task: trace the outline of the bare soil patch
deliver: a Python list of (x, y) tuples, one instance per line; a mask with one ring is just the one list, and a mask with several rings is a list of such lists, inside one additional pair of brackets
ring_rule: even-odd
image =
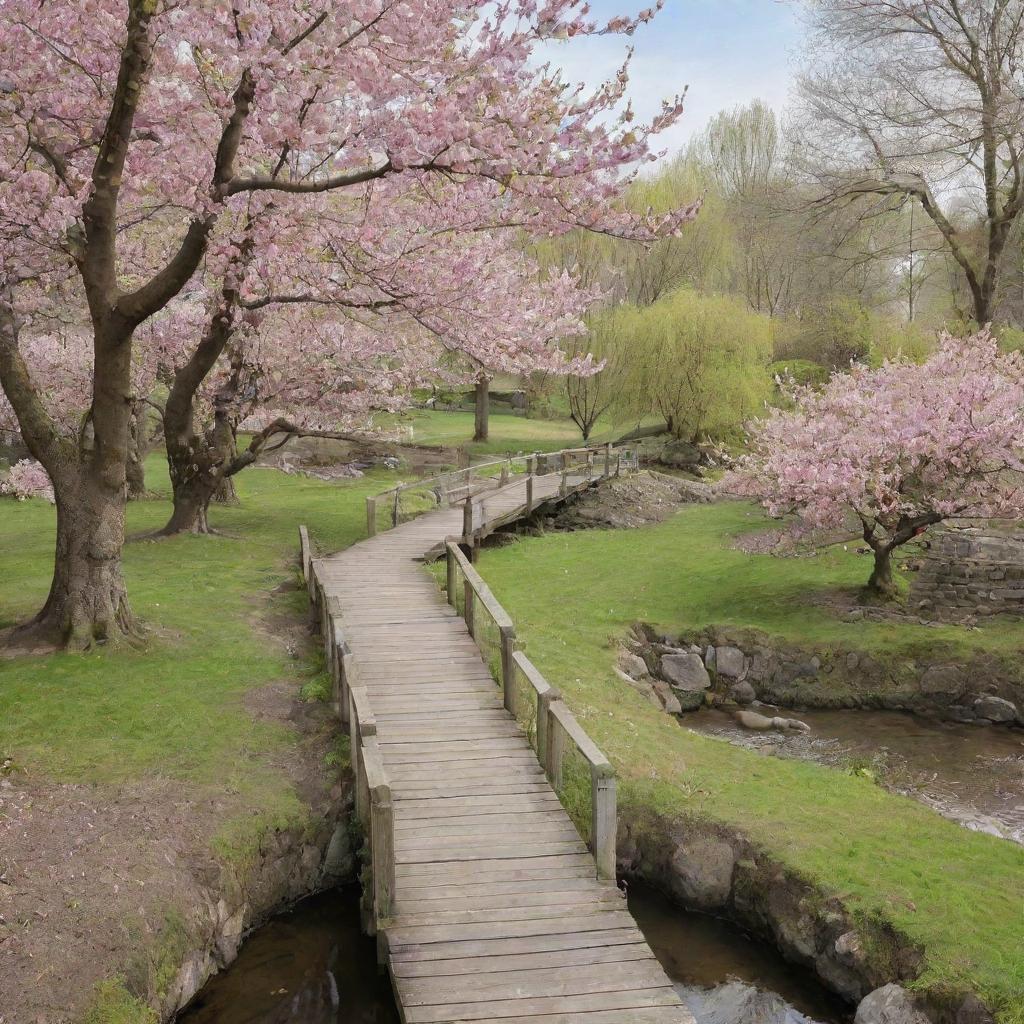
[[(96, 983), (117, 976), (145, 990), (151, 950), (167, 945), (169, 921), (199, 918), (212, 933), (220, 900), (237, 901), (239, 880), (215, 857), (211, 843), (227, 821), (262, 810), (227, 784), (204, 786), (163, 778), (150, 778), (123, 785), (60, 784), (34, 777), (0, 759), (0, 837), (0, 1024), (66, 1024), (79, 1019)], [(325, 815), (339, 796), (335, 777), (324, 765), (334, 725), (326, 705), (301, 703), (294, 681), (280, 681), (247, 693), (243, 705), (252, 716), (292, 730), (298, 742), (257, 756), (261, 766), (280, 774), (314, 813)], [(311, 644), (308, 628), (295, 618), (277, 615), (261, 629), (294, 652)], [(250, 879), (252, 890), (241, 897), (248, 906), (246, 928), (274, 908), (276, 879)]]

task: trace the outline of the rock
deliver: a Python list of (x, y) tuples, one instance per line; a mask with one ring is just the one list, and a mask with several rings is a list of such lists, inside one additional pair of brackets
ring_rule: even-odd
[(338, 884), (353, 873), (355, 866), (355, 854), (352, 847), (351, 833), (345, 823), (339, 823), (333, 833), (323, 860), (322, 869), (323, 877), (322, 881), (326, 884)]
[(967, 687), (967, 682), (961, 669), (952, 665), (933, 665), (927, 669), (919, 681), (918, 688), (922, 694), (939, 703), (951, 704), (956, 702), (964, 693)]
[(1011, 702), (995, 696), (985, 696), (973, 702), (973, 710), (977, 716), (992, 722), (1001, 723), (1008, 723), (1017, 720), (1019, 714), (1017, 706)]
[(619, 678), (633, 689), (645, 696), (652, 705), (662, 709), (662, 704), (650, 680), (635, 680), (620, 669), (616, 667), (614, 671)]
[(698, 710), (704, 705), (706, 697), (706, 691), (688, 691), (680, 689), (674, 689), (675, 695), (680, 705), (681, 712), (692, 712)]
[(743, 705), (750, 705), (756, 698), (756, 692), (751, 684), (745, 681), (741, 681), (733, 685), (729, 691), (729, 697), (738, 704)]
[(860, 658), (859, 654), (855, 652), (852, 652), (847, 655), (846, 664), (847, 669), (851, 671), (856, 670), (860, 662)]
[(676, 848), (671, 861), (672, 872), (670, 883), (674, 893), (688, 906), (693, 906), (703, 910), (719, 909), (726, 904), (730, 896), (735, 855), (730, 843), (707, 837), (696, 837), (683, 840)]
[(969, 723), (974, 721), (978, 718), (975, 712), (972, 708), (962, 705), (952, 705), (946, 711), (943, 717), (949, 721), (964, 723)]
[(661, 658), (660, 667), (661, 675), (677, 689), (691, 692), (707, 690), (711, 685), (711, 680), (700, 656), (691, 652), (675, 654), (666, 654)]
[(682, 714), (682, 707), (679, 699), (668, 684), (660, 680), (656, 680), (651, 684), (655, 693), (659, 700), (664, 711), (670, 714), (677, 715)]
[(739, 981), (731, 981), (710, 989), (684, 987), (680, 994), (696, 1020), (703, 1024), (788, 1024), (793, 1019), (784, 1000), (778, 994), (761, 990)]
[(957, 1010), (955, 1024), (994, 1024), (993, 1015), (975, 994), (971, 993), (964, 1000)]
[(852, 609), (843, 616), (844, 621), (849, 622), (855, 622), (863, 620), (865, 614), (862, 609)]
[(755, 731), (769, 731), (774, 728), (772, 719), (754, 712), (743, 710), (735, 712), (735, 720), (744, 728)]
[(669, 467), (693, 470), (701, 464), (702, 454), (699, 448), (683, 440), (675, 440), (665, 445), (658, 460)]
[(618, 665), (620, 669), (633, 679), (637, 680), (642, 678), (648, 674), (647, 666), (643, 658), (633, 653), (623, 649), (618, 652)]
[(704, 656), (705, 665), (709, 672), (716, 670), (717, 662), (717, 652), (714, 646), (709, 645), (706, 649)]
[(774, 717), (770, 720), (772, 728), (785, 732), (795, 732), (808, 733), (811, 731), (809, 726), (805, 723), (795, 719), (780, 717)]
[(866, 995), (858, 1006), (855, 1018), (855, 1024), (930, 1024), (929, 1018), (922, 1012), (916, 1008), (909, 993), (899, 985), (890, 983)]
[(839, 961), (849, 966), (855, 966), (863, 963), (865, 957), (860, 937), (856, 931), (851, 930), (842, 934), (835, 940), (834, 951)]
[(746, 665), (746, 659), (744, 653), (738, 648), (734, 646), (721, 646), (716, 649), (716, 670), (719, 675), (738, 680), (743, 678)]

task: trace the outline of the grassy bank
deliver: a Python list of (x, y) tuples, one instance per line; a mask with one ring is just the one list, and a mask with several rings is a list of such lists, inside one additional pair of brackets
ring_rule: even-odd
[(1020, 655), (1024, 631), (1000, 623), (972, 632), (951, 627), (935, 630), (878, 622), (843, 622), (829, 613), (824, 598), (837, 588), (860, 586), (865, 576), (865, 560), (840, 547), (816, 559), (782, 559), (745, 554), (730, 547), (733, 535), (761, 524), (760, 513), (740, 503), (690, 508), (658, 527), (642, 530), (548, 535), (484, 553), (480, 569), (516, 622), (529, 654), (566, 697), (620, 771), (623, 803), (650, 807), (668, 816), (695, 814), (739, 828), (780, 862), (842, 897), (856, 913), (887, 918), (928, 952), (921, 986), (973, 987), (999, 1008), (1003, 1024), (1024, 1023), (1024, 850), (1004, 841), (966, 831), (911, 800), (890, 795), (867, 780), (799, 762), (766, 758), (689, 732), (655, 709), (613, 675), (615, 647), (631, 623), (644, 620), (676, 632), (717, 624), (755, 627), (801, 643), (838, 644), (906, 656), (935, 646)]
[[(173, 980), (181, 959), (169, 922), (193, 915), (187, 893), (172, 894), (176, 857), (154, 864), (145, 854), (157, 836), (201, 874), (211, 852), (242, 883), (269, 833), (281, 828), (302, 836), (314, 826), (308, 804), (284, 768), (307, 754), (285, 710), (262, 713), (261, 702), (323, 687), (317, 660), (287, 639), (302, 632), (308, 602), (297, 581), (297, 523), (306, 522), (324, 547), (345, 547), (365, 531), (364, 496), (387, 487), (395, 474), (381, 474), (335, 486), (258, 468), (238, 477), (239, 507), (214, 507), (211, 520), (222, 536), (133, 541), (125, 549), (124, 567), (133, 608), (148, 630), (144, 649), (0, 659), (0, 757), (14, 759), (12, 799), (25, 785), (42, 798), (38, 815), (45, 814), (50, 797), (97, 806), (96, 830), (109, 832), (111, 867), (95, 866), (101, 882), (114, 869), (146, 880), (134, 904), (113, 897), (100, 909), (96, 875), (62, 881), (67, 900), (52, 916), (85, 935), (73, 954), (64, 950), (60, 924), (38, 921), (32, 932), (55, 933), (41, 945), (34, 937), (36, 961), (59, 963), (70, 1014), (89, 997), (91, 979), (103, 974), (83, 1019), (89, 1024), (152, 1024), (156, 1017), (145, 1001), (146, 968), (158, 987)], [(43, 502), (0, 499), (0, 548), (3, 552), (0, 623), (3, 627), (30, 615), (44, 601), (52, 567), (54, 510)], [(63, 878), (68, 852), (57, 843), (48, 866), (46, 847), (32, 849), (37, 871), (28, 877), (17, 850), (0, 850), (0, 870), (14, 865), (12, 888), (0, 892), (24, 903), (51, 867), (55, 878)], [(128, 506), (128, 530), (133, 534), (155, 530), (171, 512), (165, 464), (157, 454), (146, 465), (153, 498)], [(168, 834), (116, 808), (124, 800), (128, 808), (143, 800), (154, 819), (174, 822)], [(107, 942), (87, 938), (98, 928), (110, 928), (108, 909), (124, 917)], [(180, 799), (197, 808), (197, 818), (180, 820), (174, 805)], [(16, 1014), (37, 995), (27, 989), (7, 1009)], [(335, 770), (315, 762), (301, 770), (311, 775)], [(8, 926), (22, 918), (4, 903)], [(63, 836), (64, 817), (53, 821), (53, 834)], [(201, 830), (207, 844), (196, 849), (193, 839)], [(125, 988), (120, 976), (138, 979)], [(0, 941), (7, 934), (0, 916)]]

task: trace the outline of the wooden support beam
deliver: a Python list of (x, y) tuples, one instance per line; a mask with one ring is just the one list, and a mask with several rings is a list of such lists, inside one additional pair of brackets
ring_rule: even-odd
[(375, 536), (377, 531), (376, 520), (376, 498), (369, 495), (366, 499), (367, 536), (371, 538)]
[(308, 583), (310, 563), (312, 556), (311, 547), (307, 528), (304, 524), (298, 527), (300, 546), (300, 557), (303, 579)]

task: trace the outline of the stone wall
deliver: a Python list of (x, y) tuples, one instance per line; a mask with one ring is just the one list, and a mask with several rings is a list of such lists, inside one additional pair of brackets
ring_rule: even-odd
[(1018, 524), (972, 521), (956, 521), (936, 530), (928, 535), (920, 570), (913, 577), (911, 599), (913, 606), (936, 611), (978, 615), (1003, 614), (1024, 615), (1024, 532)]

